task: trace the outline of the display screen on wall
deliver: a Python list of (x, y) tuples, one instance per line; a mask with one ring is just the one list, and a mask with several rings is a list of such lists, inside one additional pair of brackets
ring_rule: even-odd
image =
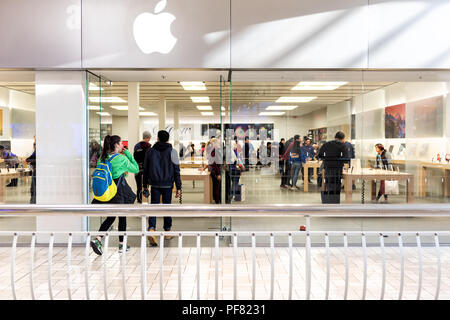
[(408, 138), (438, 137), (442, 137), (443, 133), (443, 97), (439, 96), (409, 103), (407, 103), (406, 107), (411, 116), (412, 124), (408, 132), (413, 134), (413, 137), (408, 134)]
[(272, 141), (273, 137), (274, 123), (269, 124), (230, 124), (224, 124), (225, 130), (230, 129), (234, 129), (234, 135), (239, 139), (244, 139), (247, 135), (250, 140), (264, 140), (268, 139)]
[(406, 104), (399, 104), (397, 105), (389, 106), (385, 108), (385, 138), (405, 138), (405, 110)]
[(34, 111), (25, 110), (13, 108), (11, 111), (11, 120), (12, 138), (19, 139), (31, 139), (35, 136), (36, 132), (36, 119), (35, 115), (36, 115)]

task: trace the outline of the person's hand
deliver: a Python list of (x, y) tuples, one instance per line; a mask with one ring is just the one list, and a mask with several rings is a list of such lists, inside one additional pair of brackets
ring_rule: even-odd
[(179, 198), (181, 195), (181, 190), (177, 190), (176, 193), (175, 198)]
[(219, 180), (221, 180), (221, 176), (219, 174), (217, 177), (217, 180), (221, 181)]

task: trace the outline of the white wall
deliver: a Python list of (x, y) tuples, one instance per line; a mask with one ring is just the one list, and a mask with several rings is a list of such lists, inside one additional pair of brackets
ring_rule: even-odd
[(0, 136), (0, 140), (9, 140), (11, 143), (11, 151), (21, 157), (29, 156), (33, 151), (33, 145), (35, 132), (31, 132), (32, 130), (28, 132), (27, 136), (23, 136), (19, 138), (13, 136), (12, 125), (17, 125), (21, 123), (12, 123), (12, 113), (14, 109), (19, 110), (25, 110), (35, 114), (35, 96), (33, 95), (6, 88), (0, 88), (0, 110), (2, 110), (2, 126), (3, 130)]

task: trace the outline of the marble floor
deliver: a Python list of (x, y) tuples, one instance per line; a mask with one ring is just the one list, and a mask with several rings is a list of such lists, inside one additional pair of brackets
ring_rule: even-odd
[[(197, 248), (184, 247), (182, 251), (181, 263), (182, 299), (197, 299)], [(347, 299), (363, 299), (364, 268), (363, 255), (361, 247), (348, 247), (349, 273)], [(345, 289), (345, 253), (343, 247), (331, 247), (330, 252), (330, 274), (329, 299), (344, 299)], [(399, 299), (401, 276), (400, 251), (398, 247), (387, 247), (385, 252), (386, 266), (384, 299)], [(311, 251), (311, 299), (325, 299), (327, 270), (325, 247), (313, 247)], [(252, 248), (239, 247), (237, 251), (237, 299), (252, 299)], [(266, 247), (257, 247), (255, 251), (256, 257), (256, 299), (269, 299), (271, 290), (271, 249)], [(215, 249), (210, 247), (203, 247), (200, 254), (200, 299), (215, 299)], [(233, 299), (234, 267), (233, 248), (221, 247), (219, 253), (218, 287), (219, 299)], [(274, 299), (289, 299), (289, 249), (276, 247), (274, 251)], [(367, 284), (366, 299), (380, 299), (382, 294), (382, 266), (381, 251), (379, 247), (369, 247), (367, 251)], [(56, 247), (52, 256), (52, 292), (54, 299), (68, 299), (67, 261), (66, 248)], [(31, 299), (30, 278), (30, 248), (20, 246), (17, 250), (14, 276), (17, 299)], [(177, 248), (164, 248), (163, 277), (163, 299), (178, 299), (178, 270), (179, 257)], [(438, 282), (437, 256), (434, 248), (422, 248), (423, 269), (420, 299), (434, 299)], [(36, 247), (33, 274), (34, 295), (36, 299), (50, 299), (48, 284), (49, 271), (48, 256), (48, 247)], [(108, 299), (123, 299), (123, 280), (121, 256), (115, 247), (111, 247), (106, 258), (107, 272), (107, 291)], [(141, 282), (140, 249), (133, 246), (126, 256), (125, 280), (126, 284), (125, 294), (127, 299), (141, 299)], [(418, 252), (416, 247), (404, 248), (404, 285), (402, 299), (417, 299), (419, 284)], [(84, 248), (73, 247), (70, 263), (70, 292), (73, 299), (86, 299), (85, 286), (85, 261)], [(160, 299), (160, 248), (147, 248), (146, 285), (146, 299)], [(293, 247), (293, 278), (292, 299), (306, 299), (305, 248)], [(90, 299), (105, 299), (104, 286), (103, 259), (90, 251), (88, 283)], [(11, 249), (2, 247), (0, 251), (0, 299), (13, 299), (11, 287)], [(440, 262), (442, 263), (439, 299), (450, 299), (450, 247), (440, 247)]]

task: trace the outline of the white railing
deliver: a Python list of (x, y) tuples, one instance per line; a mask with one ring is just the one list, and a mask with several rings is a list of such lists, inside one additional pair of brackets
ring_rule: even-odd
[[(386, 291), (386, 257), (384, 237), (388, 236), (397, 240), (395, 245), (399, 248), (400, 278), (400, 285), (397, 297), (400, 301), (404, 296), (405, 274), (404, 237), (415, 237), (418, 259), (418, 285), (416, 298), (420, 300), (423, 289), (423, 277), (422, 238), (431, 236), (434, 240), (437, 274), (435, 286), (434, 298), (439, 299), (442, 281), (440, 238), (450, 237), (450, 231), (363, 231), (312, 231), (308, 225), (307, 231), (246, 231), (232, 232), (193, 231), (149, 232), (145, 230), (146, 220), (148, 216), (236, 216), (304, 216), (308, 218), (315, 216), (337, 216), (341, 217), (358, 216), (379, 216), (386, 217), (393, 216), (444, 217), (449, 216), (449, 206), (417, 206), (412, 207), (388, 205), (374, 206), (317, 206), (313, 207), (284, 205), (263, 207), (211, 206), (198, 207), (182, 206), (121, 206), (117, 207), (97, 206), (4, 206), (0, 216), (32, 216), (67, 213), (86, 216), (110, 216), (111, 208), (121, 212), (116, 215), (137, 216), (141, 217), (142, 231), (108, 232), (77, 231), (72, 232), (28, 231), (0, 231), (0, 237), (12, 237), (10, 268), (10, 285), (13, 299), (17, 299), (15, 272), (16, 266), (16, 255), (19, 237), (31, 237), (30, 246), (29, 284), (32, 299), (36, 299), (34, 278), (36, 237), (48, 237), (48, 290), (50, 299), (54, 298), (52, 278), (53, 254), (56, 236), (67, 236), (66, 265), (67, 297), (72, 300), (73, 296), (71, 265), (74, 236), (86, 238), (84, 253), (84, 273), (85, 299), (91, 299), (89, 283), (90, 279), (90, 238), (101, 235), (104, 239), (104, 251), (102, 257), (104, 298), (109, 300), (108, 287), (108, 260), (109, 240), (111, 236), (124, 236), (120, 264), (122, 276), (122, 298), (127, 300), (127, 253), (126, 248), (129, 237), (140, 237), (140, 296), (143, 300), (147, 299), (147, 251), (146, 240), (149, 235), (159, 237), (159, 299), (165, 299), (163, 268), (165, 260), (164, 236), (178, 237), (178, 277), (177, 296), (180, 301), (183, 297), (182, 257), (183, 237), (196, 237), (196, 297), (200, 300), (202, 291), (201, 280), (201, 238), (214, 238), (214, 297), (219, 300), (219, 256), (220, 250), (219, 241), (220, 237), (230, 237), (233, 241), (233, 299), (238, 299), (238, 238), (247, 237), (251, 238), (251, 293), (252, 299), (256, 299), (257, 282), (256, 237), (269, 238), (270, 256), (270, 294), (265, 298), (274, 299), (275, 283), (277, 275), (275, 268), (275, 237), (284, 237), (288, 243), (288, 300), (293, 299), (293, 291), (299, 283), (294, 281), (294, 259), (293, 237), (303, 238), (305, 244), (304, 277), (305, 299), (311, 299), (312, 278), (312, 252), (317, 245), (325, 249), (326, 259), (326, 284), (323, 299), (330, 299), (331, 266), (330, 257), (330, 237), (342, 236), (345, 268), (345, 284), (342, 299), (347, 299), (350, 287), (349, 274), (349, 236), (360, 239), (363, 261), (363, 286), (360, 299), (366, 299), (368, 287), (368, 254), (367, 237), (377, 237), (381, 253), (382, 275), (380, 284), (381, 290), (380, 299), (384, 300)], [(312, 237), (322, 239), (314, 248), (311, 241)], [(5, 262), (0, 260), (0, 266)]]
[[(345, 268), (345, 289), (342, 299), (347, 299), (349, 284), (348, 236), (361, 237), (361, 246), (364, 264), (363, 291), (360, 298), (365, 300), (367, 288), (367, 255), (366, 236), (375, 236), (379, 237), (379, 247), (381, 251), (382, 272), (381, 291), (380, 299), (384, 300), (386, 280), (386, 260), (384, 244), (384, 236), (397, 237), (397, 244), (400, 251), (399, 261), (401, 268), (400, 284), (398, 299), (402, 299), (404, 287), (405, 267), (403, 249), (403, 236), (415, 236), (417, 240), (418, 264), (418, 280), (417, 299), (420, 299), (423, 286), (422, 280), (423, 268), (421, 238), (427, 236), (434, 236), (434, 246), (436, 255), (437, 279), (434, 298), (439, 299), (441, 280), (441, 258), (439, 236), (450, 236), (450, 232), (391, 232), (344, 232), (340, 231), (278, 232), (157, 232), (127, 232), (0, 232), (0, 236), (12, 236), (13, 240), (11, 250), (11, 287), (13, 299), (17, 299), (15, 284), (15, 260), (18, 238), (24, 236), (31, 236), (30, 249), (30, 261), (29, 282), (32, 300), (36, 299), (34, 279), (36, 236), (48, 236), (50, 240), (48, 247), (48, 288), (50, 299), (53, 299), (52, 280), (53, 251), (55, 235), (67, 235), (66, 271), (68, 299), (72, 299), (71, 272), (71, 264), (72, 242), (73, 236), (86, 236), (85, 257), (85, 299), (90, 300), (89, 279), (89, 261), (90, 251), (89, 242), (92, 236), (104, 235), (104, 251), (102, 256), (103, 270), (104, 298), (108, 301), (108, 272), (107, 261), (110, 237), (124, 235), (123, 245), (125, 249), (129, 237), (141, 237), (140, 256), (141, 284), (141, 299), (146, 300), (147, 284), (147, 256), (146, 237), (150, 235), (159, 237), (159, 277), (160, 299), (164, 299), (164, 275), (163, 271), (164, 261), (164, 236), (178, 236), (178, 298), (182, 300), (182, 282), (181, 269), (183, 268), (181, 256), (183, 247), (182, 242), (183, 237), (196, 237), (196, 259), (197, 271), (196, 275), (197, 299), (200, 299), (201, 290), (200, 263), (201, 237), (214, 237), (215, 269), (215, 299), (219, 299), (219, 237), (233, 237), (233, 299), (237, 299), (238, 295), (237, 274), (237, 259), (238, 239), (243, 236), (252, 238), (252, 290), (252, 299), (255, 299), (256, 285), (256, 237), (270, 237), (270, 295), (266, 298), (274, 300), (274, 282), (276, 278), (274, 253), (275, 249), (274, 237), (287, 237), (289, 254), (289, 287), (288, 297), (292, 300), (294, 287), (293, 276), (293, 237), (305, 237), (306, 249), (305, 262), (305, 298), (310, 300), (312, 283), (311, 256), (311, 236), (321, 237), (326, 251), (326, 287), (324, 299), (329, 299), (330, 277), (330, 253), (329, 236), (341, 236), (344, 242)], [(127, 299), (126, 265), (127, 261), (127, 253), (124, 249), (120, 256), (121, 264), (123, 299)]]

